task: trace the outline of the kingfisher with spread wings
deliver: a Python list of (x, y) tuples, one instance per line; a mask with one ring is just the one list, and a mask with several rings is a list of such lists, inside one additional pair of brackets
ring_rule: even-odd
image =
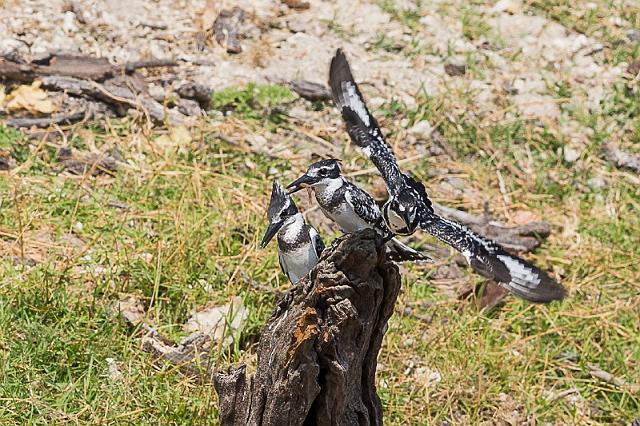
[(368, 110), (363, 97), (352, 75), (349, 64), (343, 51), (339, 48), (331, 62), (329, 82), (334, 102), (340, 111), (351, 140), (374, 164), (384, 179), (390, 197), (382, 208), (382, 216), (389, 230), (397, 235), (409, 235), (420, 229), (432, 235), (462, 253), (473, 270), (486, 277), (492, 279), (515, 295), (531, 302), (544, 303), (554, 300), (561, 300), (565, 294), (564, 288), (556, 282), (544, 271), (527, 261), (509, 253), (497, 243), (475, 233), (462, 225), (439, 216), (435, 212), (423, 184), (400, 170), (394, 153), (386, 142), (377, 122)]

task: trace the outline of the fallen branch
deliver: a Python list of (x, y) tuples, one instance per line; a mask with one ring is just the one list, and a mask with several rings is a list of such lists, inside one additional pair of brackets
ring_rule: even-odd
[(248, 377), (244, 365), (216, 374), (214, 383), (220, 397), (220, 421), (222, 425), (296, 425), (309, 424), (332, 425), (382, 425), (381, 403), (376, 393), (375, 378), (378, 352), (400, 288), (400, 279), (397, 267), (385, 261), (381, 241), (373, 230), (342, 236), (328, 248), (311, 274), (286, 294), (280, 301), (274, 313), (264, 328), (257, 350), (258, 362), (256, 373)]
[(120, 302), (110, 310), (111, 316), (121, 316), (130, 327), (138, 329), (142, 339), (142, 350), (152, 354), (156, 363), (161, 366), (168, 363), (177, 367), (185, 374), (191, 377), (195, 377), (204, 382), (211, 382), (213, 375), (213, 369), (208, 355), (211, 342), (211, 337), (200, 332), (193, 333), (185, 338), (177, 345), (169, 339), (161, 335), (153, 326), (149, 324), (143, 307), (133, 297)]
[(6, 120), (6, 125), (10, 127), (19, 128), (28, 128), (32, 127), (45, 128), (55, 124), (59, 125), (64, 124), (71, 124), (85, 119), (86, 115), (86, 111), (76, 111), (74, 112), (67, 112), (46, 117), (30, 118), (10, 118)]
[(208, 355), (211, 343), (211, 336), (199, 332), (195, 332), (184, 339), (177, 345), (165, 343), (157, 337), (149, 336), (142, 337), (142, 349), (146, 352), (150, 353), (154, 356), (157, 363), (162, 366), (167, 363), (174, 365), (184, 374), (191, 377), (195, 377), (204, 382), (211, 382), (213, 377), (214, 370)]
[(587, 367), (589, 369), (589, 373), (594, 377), (605, 382), (613, 385), (620, 388), (627, 389), (631, 392), (640, 392), (640, 385), (632, 384), (627, 382), (623, 379), (612, 374), (606, 371), (601, 369), (598, 365), (588, 364)]
[(120, 65), (113, 65), (105, 58), (96, 58), (85, 56), (46, 54), (31, 62), (26, 62), (16, 54), (0, 56), (0, 80), (7, 80), (21, 82), (30, 82), (38, 78), (49, 76), (63, 76), (96, 81), (103, 81), (123, 73), (131, 73), (140, 68), (163, 67), (171, 67), (179, 65), (175, 60), (158, 59), (130, 62)]
[[(93, 115), (100, 116), (99, 112), (111, 114), (112, 110), (119, 116), (125, 115), (129, 109), (142, 110), (146, 116), (156, 121), (180, 124), (184, 122), (187, 116), (198, 116), (202, 114), (201, 108), (209, 109), (212, 91), (206, 87), (192, 83), (183, 84), (178, 90), (178, 94), (183, 97), (174, 100), (178, 110), (169, 109), (151, 97), (144, 77), (135, 70), (142, 68), (178, 66), (176, 60), (156, 59), (131, 62), (120, 65), (112, 65), (106, 59), (81, 56), (46, 54), (31, 62), (26, 62), (15, 53), (0, 57), (0, 80), (16, 83), (30, 83), (37, 79), (42, 81), (42, 87), (50, 91), (62, 91), (68, 95), (65, 100), (80, 98), (99, 101), (110, 108), (94, 108)], [(52, 124), (70, 123), (84, 118), (73, 108), (67, 108), (63, 113), (48, 117), (15, 118), (8, 122), (15, 127), (45, 127)]]
[(87, 173), (93, 176), (97, 176), (102, 174), (115, 175), (120, 166), (120, 156), (118, 152), (116, 155), (89, 153), (79, 154), (74, 153), (71, 148), (65, 147), (58, 150), (58, 157), (66, 170), (77, 175), (83, 175)]
[[(175, 111), (166, 110), (164, 106), (153, 99), (149, 95), (142, 92), (138, 92), (130, 80), (119, 78), (115, 78), (105, 81), (104, 85), (94, 81), (77, 79), (73, 77), (59, 76), (50, 76), (42, 78), (42, 87), (48, 90), (61, 91), (77, 96), (83, 96), (94, 99), (98, 99), (106, 103), (125, 109), (129, 107), (141, 109), (153, 119), (159, 121), (167, 120), (172, 124), (178, 124), (184, 121), (185, 116)], [(121, 110), (120, 115), (124, 114), (125, 110)]]
[(178, 66), (178, 61), (167, 59), (153, 59), (151, 60), (146, 60), (130, 62), (126, 63), (122, 65), (115, 66), (116, 70), (121, 69), (128, 73), (131, 73), (138, 69), (145, 68), (171, 67)]

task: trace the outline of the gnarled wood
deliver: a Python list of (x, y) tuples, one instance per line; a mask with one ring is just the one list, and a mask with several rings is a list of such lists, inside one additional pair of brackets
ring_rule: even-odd
[(245, 365), (215, 374), (214, 382), (220, 397), (220, 419), (222, 425), (377, 425), (382, 424), (381, 404), (376, 392), (375, 382), (376, 360), (400, 287), (400, 277), (396, 266), (386, 261), (380, 238), (371, 229), (339, 238), (323, 254), (319, 263), (310, 274), (281, 298), (274, 313), (264, 328), (257, 350), (258, 362), (256, 373), (248, 378)]

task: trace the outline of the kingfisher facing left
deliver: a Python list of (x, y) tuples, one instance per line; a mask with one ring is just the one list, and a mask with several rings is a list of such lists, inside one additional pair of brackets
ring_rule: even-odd
[(278, 181), (274, 181), (269, 205), (267, 213), (269, 224), (262, 241), (259, 247), (264, 248), (273, 237), (277, 235), (279, 255), (279, 262), (282, 270), (293, 284), (297, 284), (316, 265), (321, 254), (324, 249), (324, 245), (317, 231), (311, 226), (307, 225), (290, 196)]

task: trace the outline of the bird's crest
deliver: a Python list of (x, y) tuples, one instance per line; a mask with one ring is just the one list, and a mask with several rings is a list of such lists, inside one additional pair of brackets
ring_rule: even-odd
[(291, 208), (298, 210), (297, 209), (291, 198), (283, 187), (278, 180), (274, 180), (272, 188), (271, 196), (267, 214), (269, 221), (272, 221), (280, 216), (282, 212), (283, 212)]

